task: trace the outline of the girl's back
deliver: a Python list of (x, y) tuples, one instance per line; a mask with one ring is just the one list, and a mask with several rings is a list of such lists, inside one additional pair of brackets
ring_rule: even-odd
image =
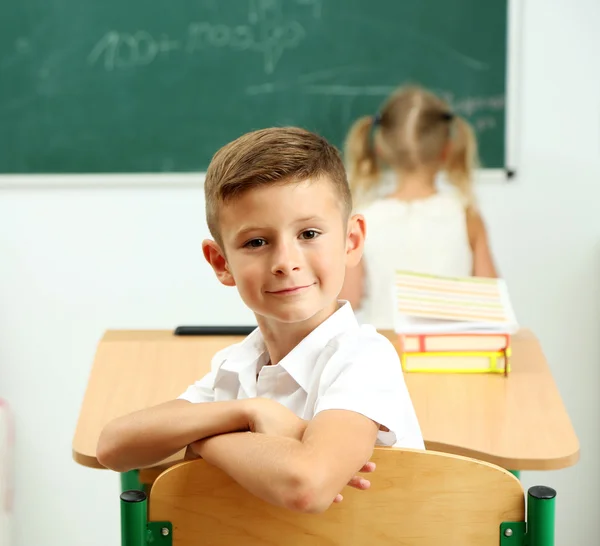
[[(385, 102), (377, 115), (363, 117), (355, 122), (348, 135), (346, 146), (350, 183), (355, 201), (372, 203), (359, 211), (365, 215), (367, 233), (363, 259), (360, 266), (347, 270), (344, 287), (340, 296), (351, 301), (354, 308), (360, 310), (361, 320), (382, 329), (393, 328), (394, 282), (395, 270), (402, 269), (434, 274), (457, 276), (496, 276), (483, 221), (477, 210), (473, 193), (473, 173), (477, 163), (477, 145), (474, 133), (468, 122), (450, 110), (450, 106), (439, 97), (419, 87), (407, 87), (397, 91)], [(392, 175), (395, 188), (385, 189), (388, 184), (385, 172)], [(441, 172), (449, 184), (447, 189), (437, 183)], [(383, 194), (388, 196), (383, 199), (376, 199)]]
[(438, 193), (426, 198), (407, 201), (389, 198), (376, 201), (360, 212), (366, 217), (367, 233), (364, 254), (365, 281), (364, 294), (361, 304), (361, 320), (378, 328), (391, 328), (393, 324), (393, 291), (395, 270), (402, 269), (444, 275), (466, 276), (472, 273), (473, 256), (469, 240), (465, 207), (460, 198), (451, 191)]

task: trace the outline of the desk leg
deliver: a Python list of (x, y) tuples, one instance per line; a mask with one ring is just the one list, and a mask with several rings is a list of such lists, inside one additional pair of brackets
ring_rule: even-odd
[(144, 491), (144, 487), (139, 478), (139, 470), (130, 470), (132, 471), (122, 473), (120, 474), (121, 486), (121, 493), (129, 490), (135, 490)]

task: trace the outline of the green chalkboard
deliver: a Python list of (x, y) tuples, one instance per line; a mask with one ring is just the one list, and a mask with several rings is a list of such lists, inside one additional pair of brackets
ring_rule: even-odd
[(478, 133), (484, 167), (504, 168), (506, 70), (507, 0), (102, 0), (4, 0), (0, 6), (0, 173), (143, 172), (204, 171), (216, 149), (244, 132), (267, 126), (294, 124), (319, 132), (341, 147), (347, 129), (357, 116), (376, 112), (384, 97), (399, 84), (417, 82), (447, 96), (456, 111), (471, 119)]

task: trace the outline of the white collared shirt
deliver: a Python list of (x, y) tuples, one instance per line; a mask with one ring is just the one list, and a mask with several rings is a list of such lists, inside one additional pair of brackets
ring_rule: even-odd
[(424, 449), (422, 435), (404, 379), (397, 353), (391, 342), (369, 325), (359, 325), (349, 303), (345, 302), (338, 310), (308, 335), (276, 365), (266, 365), (270, 359), (261, 333), (258, 328), (241, 342), (219, 351), (212, 360), (211, 371), (203, 378), (189, 387), (179, 398), (195, 403), (262, 397), (276, 400), (303, 419), (310, 420), (321, 411), (333, 409), (353, 411), (361, 414), (390, 430), (378, 432), (377, 445)]

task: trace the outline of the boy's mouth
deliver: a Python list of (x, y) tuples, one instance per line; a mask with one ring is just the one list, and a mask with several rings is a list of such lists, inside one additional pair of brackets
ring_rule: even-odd
[(312, 283), (308, 285), (303, 285), (285, 288), (278, 290), (267, 291), (268, 294), (281, 296), (298, 294), (307, 289), (311, 287), (315, 283)]

